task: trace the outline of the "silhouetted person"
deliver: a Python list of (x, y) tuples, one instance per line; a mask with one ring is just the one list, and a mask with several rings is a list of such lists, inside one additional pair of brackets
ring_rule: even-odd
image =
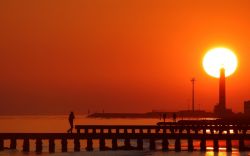
[(176, 113), (173, 113), (173, 122), (177, 122), (176, 121), (177, 116)]
[(166, 113), (163, 113), (163, 117), (162, 115), (163, 119), (163, 120), (165, 124), (166, 117)]
[(73, 112), (72, 111), (69, 115), (69, 118), (68, 118), (70, 126), (70, 130), (69, 128), (67, 132), (69, 133), (72, 133), (73, 129), (73, 127), (74, 123), (73, 125), (75, 117)]

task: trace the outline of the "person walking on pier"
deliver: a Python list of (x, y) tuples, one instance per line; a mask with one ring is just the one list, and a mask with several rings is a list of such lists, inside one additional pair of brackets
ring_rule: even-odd
[(73, 112), (72, 111), (69, 115), (68, 121), (69, 120), (70, 127), (67, 132), (70, 133), (72, 133), (73, 129), (74, 122), (75, 116)]

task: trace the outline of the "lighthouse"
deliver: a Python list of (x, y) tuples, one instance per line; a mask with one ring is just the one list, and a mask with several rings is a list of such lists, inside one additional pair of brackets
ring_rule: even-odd
[(218, 104), (220, 109), (223, 111), (224, 110), (225, 112), (226, 108), (226, 98), (225, 83), (225, 70), (226, 69), (222, 68), (220, 70), (219, 86), (219, 104)]
[(221, 68), (220, 70), (219, 85), (219, 101), (217, 105), (215, 105), (214, 109), (214, 113), (220, 116), (230, 115), (232, 114), (232, 110), (231, 109), (227, 109), (226, 106), (226, 81), (225, 72), (225, 68)]

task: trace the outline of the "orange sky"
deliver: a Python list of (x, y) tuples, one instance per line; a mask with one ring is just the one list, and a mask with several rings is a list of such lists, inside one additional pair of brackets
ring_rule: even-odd
[(173, 111), (187, 108), (191, 106), (191, 84), (190, 80), (193, 76), (197, 78), (196, 89), (196, 101), (202, 109), (211, 111), (218, 100), (218, 80), (207, 75), (202, 68), (201, 60), (207, 50), (217, 46), (224, 46), (236, 52), (239, 60), (239, 66), (236, 73), (227, 79), (227, 106), (235, 111), (243, 111), (243, 100), (250, 100), (250, 74), (249, 70), (250, 64), (250, 0), (244, 0), (188, 0), (91, 0), (76, 0), (72, 1), (64, 0), (29, 0), (25, 1), (13, 0), (0, 0), (0, 114), (63, 113), (73, 110), (78, 113), (85, 113), (89, 108), (92, 112), (105, 110), (107, 112), (143, 112), (155, 109), (161, 109)]

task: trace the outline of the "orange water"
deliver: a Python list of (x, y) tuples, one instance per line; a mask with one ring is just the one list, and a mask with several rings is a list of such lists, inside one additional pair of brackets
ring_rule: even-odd
[[(67, 116), (63, 116), (0, 116), (0, 132), (66, 132), (69, 127)], [(84, 116), (76, 116), (75, 122), (76, 126), (77, 124), (82, 125), (110, 125), (108, 124), (121, 125), (127, 124), (134, 125), (138, 124), (141, 125), (150, 125), (155, 124), (161, 120), (155, 119), (97, 119), (87, 118)]]

